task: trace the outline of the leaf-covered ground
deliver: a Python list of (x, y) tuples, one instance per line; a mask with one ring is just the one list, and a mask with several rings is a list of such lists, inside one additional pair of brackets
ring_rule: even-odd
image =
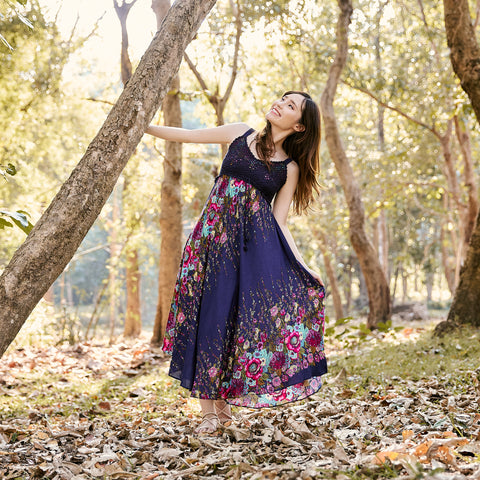
[(152, 349), (146, 341), (109, 346), (91, 343), (38, 349), (30, 348), (14, 350), (0, 360), (0, 477), (6, 479), (40, 478), (74, 480), (93, 479), (305, 479), (346, 479), (421, 478), (458, 480), (466, 478), (480, 479), (480, 435), (479, 384), (480, 334), (471, 329), (442, 340), (432, 338), (431, 333), (409, 328), (397, 333), (395, 338), (388, 334), (367, 341), (347, 352), (339, 345), (329, 351), (330, 371), (320, 392), (304, 401), (275, 409), (248, 410), (236, 408), (234, 422), (214, 435), (197, 437), (192, 431), (201, 419), (198, 405), (166, 375), (168, 360), (158, 349)]

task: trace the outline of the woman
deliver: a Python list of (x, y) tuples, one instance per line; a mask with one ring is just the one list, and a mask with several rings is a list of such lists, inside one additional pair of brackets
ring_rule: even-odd
[(320, 276), (305, 264), (287, 227), (287, 216), (292, 199), (296, 212), (305, 211), (319, 187), (316, 178), (319, 161), (320, 125), (319, 109), (307, 93), (290, 91), (274, 102), (266, 117), (266, 126), (262, 132), (256, 132), (243, 122), (209, 129), (189, 130), (171, 127), (148, 126), (147, 133), (170, 141), (200, 143), (224, 143), (230, 145), (201, 216), (185, 246), (169, 315), (163, 349), (172, 355), (169, 374), (199, 399), (204, 417), (196, 433), (212, 433), (222, 424), (231, 420), (230, 404), (249, 407), (269, 407), (304, 398), (316, 392), (321, 386), (320, 376), (327, 371), (323, 347), (324, 316), (323, 311), (324, 288)]

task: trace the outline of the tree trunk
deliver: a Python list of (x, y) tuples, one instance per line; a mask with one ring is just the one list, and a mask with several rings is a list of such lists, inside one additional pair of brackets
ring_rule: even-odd
[(55, 303), (54, 291), (53, 286), (50, 286), (49, 288), (43, 297), (44, 301), (52, 305), (56, 304)]
[[(380, 211), (377, 226), (377, 239), (378, 241), (377, 248), (380, 264), (381, 264), (388, 284), (390, 278), (389, 274), (388, 255), (389, 244), (388, 243), (388, 234), (385, 210), (383, 207)], [(377, 81), (381, 84), (384, 80), (383, 68), (381, 52), (382, 52), (382, 44), (380, 36), (381, 28), (381, 21), (384, 9), (387, 4), (386, 2), (379, 3), (376, 19), (376, 32), (374, 40), (375, 47), (376, 69), (376, 73)], [(385, 152), (385, 133), (384, 126), (385, 108), (382, 104), (377, 104), (378, 120), (378, 124), (377, 129), (379, 150), (383, 155)], [(382, 197), (384, 197), (383, 190)]]
[[(462, 87), (469, 97), (478, 122), (480, 119), (480, 51), (470, 15), (468, 0), (444, 0), (445, 25), (448, 45), (451, 50), (451, 59), (453, 68), (460, 80)], [(480, 223), (478, 218), (469, 244), (464, 265), (460, 273), (460, 279), (446, 323), (468, 323), (478, 326), (480, 325), (480, 310), (478, 306), (480, 302)], [(446, 326), (443, 322), (436, 327), (436, 331), (439, 335)]]
[[(160, 218), (161, 243), (160, 248), (159, 271), (159, 281), (157, 307), (153, 333), (151, 341), (154, 344), (162, 344), (165, 331), (182, 251), (182, 200), (181, 196), (182, 168), (182, 143), (166, 142), (165, 148), (164, 173), (161, 189)], [(165, 97), (162, 107), (164, 118), (164, 124), (167, 126), (182, 127), (182, 119), (179, 94), (180, 88), (180, 80), (178, 74), (172, 81), (169, 94)], [(160, 26), (170, 7), (170, 0), (153, 0), (151, 4), (157, 19), (157, 25)]]
[(345, 300), (345, 311), (347, 315), (351, 312), (352, 304), (352, 285), (353, 281), (352, 262), (352, 257), (350, 254), (344, 268), (344, 272), (346, 279), (343, 283), (343, 288)]
[(118, 260), (120, 255), (121, 247), (118, 242), (118, 238), (117, 236), (119, 225), (118, 188), (117, 183), (114, 187), (112, 197), (112, 217), (110, 222), (110, 254), (109, 277), (109, 288), (110, 298), (109, 321), (110, 330), (109, 339), (109, 343), (113, 344), (115, 333), (115, 326), (118, 312), (117, 291), (117, 272)]
[(341, 11), (337, 25), (337, 49), (334, 61), (330, 69), (326, 85), (321, 98), (321, 104), (325, 127), (326, 140), (330, 155), (334, 163), (346, 197), (350, 215), (349, 232), (352, 245), (356, 252), (367, 287), (369, 303), (369, 310), (367, 326), (373, 329), (378, 323), (388, 321), (391, 316), (391, 309), (389, 288), (375, 249), (367, 237), (365, 230), (365, 217), (364, 208), (359, 188), (348, 160), (341, 140), (333, 107), (333, 100), (342, 71), (345, 65), (348, 51), (348, 28), (353, 8), (350, 0), (337, 0)]
[(477, 182), (472, 155), (470, 134), (468, 125), (461, 119), (456, 114), (454, 118), (455, 124), (455, 131), (462, 155), (464, 166), (463, 177), (464, 175), (464, 184), (468, 191), (468, 203), (465, 213), (464, 211), (463, 228), (464, 233), (463, 240), (463, 246), (462, 265), (472, 233), (475, 227), (476, 218), (479, 211), (478, 190), (476, 182)]
[(141, 319), (140, 288), (140, 276), (138, 255), (137, 248), (130, 249), (126, 248), (126, 279), (127, 299), (124, 332), (124, 337), (138, 337), (141, 333), (142, 324)]
[(336, 276), (327, 247), (327, 242), (324, 234), (318, 231), (317, 236), (319, 239), (319, 247), (322, 253), (324, 261), (325, 268), (331, 289), (333, 302), (334, 306), (335, 316), (337, 320), (343, 318), (344, 318), (343, 306), (342, 304), (340, 292)]
[[(440, 229), (440, 247), (442, 264), (448, 288), (453, 296), (455, 289), (455, 271), (450, 258), (447, 247), (447, 241), (446, 236), (447, 228), (446, 221), (442, 219)], [(444, 194), (444, 205), (446, 202), (446, 198)]]
[[(141, 325), (140, 274), (137, 249), (127, 239), (127, 244), (125, 248), (126, 264), (126, 309), (123, 333), (124, 337), (138, 337), (141, 332)], [(128, 33), (126, 23), (129, 11), (137, 0), (132, 0), (130, 4), (125, 3), (125, 0), (120, 4), (114, 0), (114, 6), (121, 25), (122, 38), (121, 45), (121, 76), (124, 87), (130, 79), (132, 74), (132, 67), (128, 51)], [(123, 205), (128, 201), (131, 193), (129, 188), (131, 184), (128, 174), (124, 174), (124, 186), (122, 198)], [(138, 225), (137, 221), (132, 222), (127, 215), (126, 227), (129, 232), (133, 231)]]
[(201, 22), (214, 4), (215, 0), (176, 0), (123, 92), (109, 114), (104, 124), (69, 178), (63, 185), (24, 243), (15, 253), (0, 278), (0, 356), (4, 353), (37, 303), (66, 266), (102, 209), (125, 165), (138, 144), (178, 70), (185, 49), (195, 34)]
[(388, 285), (389, 285), (390, 281), (389, 262), (388, 258), (389, 254), (389, 244), (388, 231), (387, 220), (386, 216), (385, 209), (380, 210), (379, 225), (379, 241), (380, 253), (379, 257), (385, 277)]

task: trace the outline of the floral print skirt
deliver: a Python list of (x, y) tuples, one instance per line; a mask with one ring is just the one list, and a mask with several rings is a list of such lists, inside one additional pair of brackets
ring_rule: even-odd
[(269, 407), (302, 399), (316, 392), (321, 386), (321, 375), (326, 373), (327, 367), (324, 351), (324, 288), (296, 259), (272, 213), (271, 206), (258, 190), (242, 180), (224, 175), (217, 178), (200, 218), (185, 245), (168, 320), (163, 349), (172, 355), (169, 374), (180, 381), (182, 386), (191, 391), (192, 396), (204, 399), (224, 399), (230, 404), (249, 407)]

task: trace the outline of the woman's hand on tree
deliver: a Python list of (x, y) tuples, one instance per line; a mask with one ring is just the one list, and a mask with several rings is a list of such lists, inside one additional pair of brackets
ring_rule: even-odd
[(308, 269), (310, 274), (324, 287), (324, 284), (321, 277), (319, 273), (310, 269)]

